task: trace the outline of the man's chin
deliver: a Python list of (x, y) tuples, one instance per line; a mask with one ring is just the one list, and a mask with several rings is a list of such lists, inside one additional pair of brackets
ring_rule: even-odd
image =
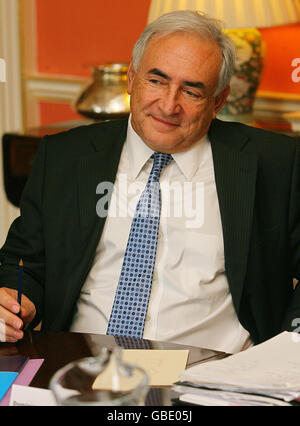
[(180, 151), (181, 145), (181, 141), (170, 141), (166, 140), (160, 141), (150, 139), (152, 140), (145, 141), (145, 142), (153, 151), (166, 153), (171, 154)]

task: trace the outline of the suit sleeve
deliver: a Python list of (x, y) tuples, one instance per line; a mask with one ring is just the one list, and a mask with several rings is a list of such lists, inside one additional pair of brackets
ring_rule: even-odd
[[(289, 215), (289, 234), (290, 250), (289, 257), (290, 257), (292, 277), (299, 281), (300, 281), (300, 141), (296, 139), (296, 151), (294, 160), (291, 187)], [(292, 298), (287, 311), (285, 320), (282, 328), (293, 332), (300, 323), (300, 283), (297, 283), (294, 289)]]
[(47, 137), (42, 140), (38, 150), (31, 173), (28, 179), (21, 198), (20, 209), (21, 214), (12, 224), (9, 230), (6, 241), (0, 252), (0, 286), (17, 289), (18, 265), (21, 257), (23, 260), (23, 292), (35, 305), (37, 313), (33, 326), (39, 322), (42, 316), (45, 275), (45, 251), (43, 231), (43, 185), (45, 177), (45, 173)]

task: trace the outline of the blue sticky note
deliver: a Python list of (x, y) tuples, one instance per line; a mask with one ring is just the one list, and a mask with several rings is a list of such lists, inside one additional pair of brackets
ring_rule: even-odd
[(18, 375), (18, 373), (16, 372), (0, 372), (0, 400), (3, 398), (10, 387)]

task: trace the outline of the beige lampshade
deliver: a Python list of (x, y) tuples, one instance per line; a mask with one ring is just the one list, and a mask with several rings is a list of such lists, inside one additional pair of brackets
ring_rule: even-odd
[(150, 7), (148, 18), (148, 24), (164, 13), (176, 10), (184, 10), (189, 9), (204, 12), (213, 17), (222, 20), (225, 24), (226, 28), (245, 28), (254, 27), (259, 28), (284, 25), (291, 23), (295, 23), (300, 21), (300, 4), (299, 0), (152, 0)]

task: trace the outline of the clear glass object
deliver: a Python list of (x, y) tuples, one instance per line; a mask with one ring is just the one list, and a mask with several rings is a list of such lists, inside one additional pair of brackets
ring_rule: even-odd
[(139, 367), (122, 362), (122, 349), (117, 347), (112, 351), (104, 347), (98, 356), (94, 357), (86, 357), (70, 363), (56, 372), (52, 378), (49, 386), (53, 393), (59, 405), (70, 406), (90, 405), (99, 406), (139, 406), (144, 405), (146, 396), (148, 392), (148, 377), (145, 371)]

